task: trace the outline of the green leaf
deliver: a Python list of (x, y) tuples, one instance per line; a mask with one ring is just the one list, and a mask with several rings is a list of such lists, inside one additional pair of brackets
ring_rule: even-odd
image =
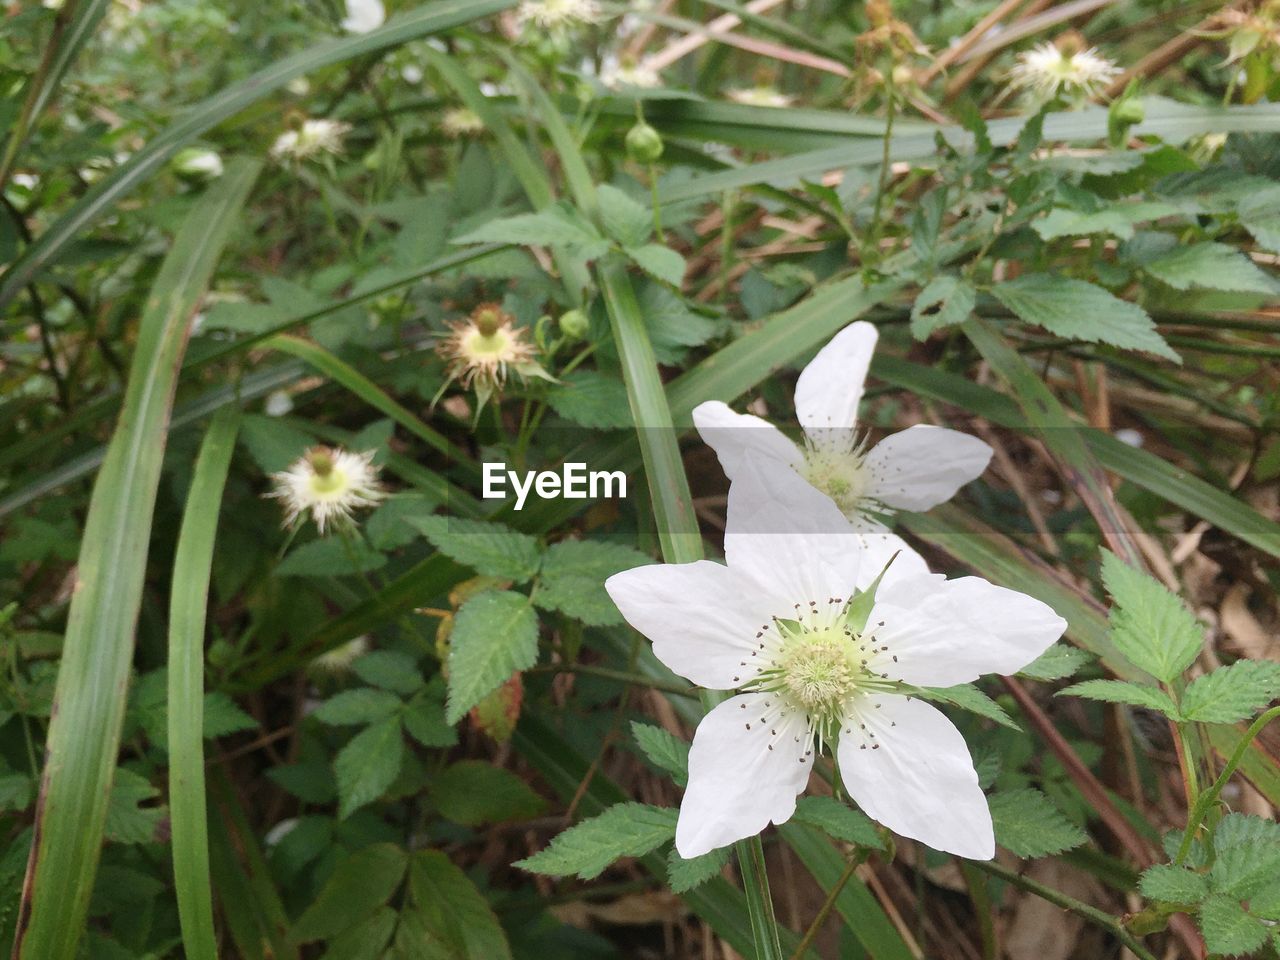
[(131, 844), (152, 842), (156, 840), (159, 827), (167, 812), (162, 805), (146, 806), (141, 805), (159, 797), (160, 791), (145, 777), (127, 768), (117, 768), (109, 797), (105, 825), (105, 837), (112, 841)]
[(410, 889), (416, 906), (437, 938), (449, 946), (448, 960), (510, 960), (511, 952), (504, 932), (488, 902), (463, 871), (453, 864), (444, 853), (436, 850), (422, 850), (414, 855), (410, 868)]
[(359, 850), (338, 864), (314, 900), (298, 919), (290, 932), (290, 939), (295, 945), (335, 937), (363, 922), (386, 904), (400, 886), (408, 864), (408, 858), (404, 851), (391, 843), (379, 843)]
[(678, 811), (671, 808), (661, 808), (639, 803), (628, 802), (614, 805), (598, 816), (582, 822), (566, 830), (553, 839), (548, 847), (514, 865), (530, 872), (553, 876), (575, 875), (584, 880), (593, 879), (620, 857), (640, 857), (673, 839)]
[(338, 533), (300, 545), (293, 549), (275, 569), (278, 576), (340, 576), (373, 571), (385, 565), (387, 561), (385, 555), (371, 547), (362, 538), (350, 537)]
[(203, 738), (214, 739), (234, 733), (257, 728), (258, 724), (256, 720), (237, 705), (227, 694), (220, 691), (211, 691), (205, 694), (203, 701)]
[(532, 667), (538, 658), (538, 622), (528, 597), (509, 591), (486, 591), (467, 600), (458, 611), (450, 637), (448, 684), (447, 723), (454, 724), (482, 699), (515, 673)]
[(982, 716), (1010, 729), (1021, 730), (1003, 708), (973, 684), (961, 684), (946, 688), (919, 688), (919, 694), (926, 699), (956, 706)]
[(1134, 664), (1164, 682), (1170, 683), (1195, 660), (1203, 645), (1202, 627), (1178, 597), (1153, 578), (1127, 564), (1114, 554), (1104, 550), (1102, 556), (1102, 579), (1114, 602), (1110, 619), (1112, 640), (1123, 655)]
[(437, 685), (433, 683), (431, 687), (425, 688), (416, 694), (407, 702), (402, 718), (406, 731), (423, 746), (442, 748), (451, 747), (457, 743), (457, 733), (454, 727), (446, 721), (445, 716), (443, 692), (432, 689)]
[(341, 692), (322, 703), (315, 709), (313, 716), (323, 723), (330, 725), (363, 725), (383, 720), (397, 713), (402, 705), (400, 698), (384, 690), (369, 688), (358, 688)]
[(1156, 688), (1125, 681), (1098, 679), (1076, 684), (1059, 691), (1058, 696), (1070, 695), (1107, 702), (1127, 704), (1157, 711), (1173, 719), (1180, 719), (1178, 708), (1167, 694)]
[(938, 330), (964, 321), (973, 310), (976, 300), (976, 290), (966, 281), (952, 275), (937, 275), (927, 284), (917, 297), (911, 310), (911, 333), (917, 340), (924, 340)]
[(1080, 236), (1098, 234), (1109, 234), (1123, 240), (1131, 239), (1136, 224), (1181, 214), (1181, 210), (1172, 204), (1150, 201), (1130, 201), (1107, 205), (1100, 210), (1088, 212), (1063, 208), (1055, 208), (1042, 218), (1032, 223), (1032, 228), (1046, 241), (1065, 236)]
[(658, 768), (670, 773), (677, 785), (683, 786), (687, 783), (688, 769), (689, 743), (654, 725), (633, 721), (631, 725), (632, 733), (645, 756)]
[(380, 550), (390, 550), (407, 545), (416, 538), (415, 528), (408, 522), (410, 518), (424, 518), (431, 515), (439, 504), (436, 498), (419, 493), (402, 493), (388, 498), (368, 516), (364, 526), (365, 533), (373, 547)]
[(352, 926), (331, 940), (321, 960), (381, 960), (395, 930), (398, 919), (397, 911), (387, 906), (380, 906), (368, 917)]
[(373, 686), (396, 693), (405, 695), (412, 694), (424, 685), (424, 680), (413, 659), (406, 654), (394, 651), (374, 651), (355, 660), (352, 665), (353, 671), (363, 680)]
[(600, 429), (620, 429), (630, 427), (632, 423), (624, 385), (614, 376), (608, 376), (593, 370), (578, 370), (572, 372), (547, 390), (546, 401), (561, 417), (586, 427)]
[(1024, 788), (996, 793), (988, 798), (997, 843), (1019, 857), (1035, 858), (1057, 854), (1085, 843), (1087, 838), (1082, 829), (1067, 819), (1055, 805), (1038, 789)]
[(689, 347), (699, 346), (708, 341), (716, 332), (716, 323), (692, 309), (680, 295), (663, 285), (649, 281), (640, 286), (637, 301), (638, 310), (650, 337), (653, 353), (658, 363), (677, 363), (683, 360)]
[(553, 609), (593, 626), (602, 626), (622, 623), (622, 617), (604, 589), (604, 581), (616, 573), (652, 562), (650, 557), (622, 544), (588, 540), (566, 540), (552, 545), (547, 551), (533, 598), (535, 603), (544, 608)]
[(334, 768), (339, 793), (339, 818), (344, 819), (356, 810), (377, 800), (387, 789), (399, 774), (404, 758), (404, 744), (399, 717), (389, 717), (366, 728), (350, 740), (335, 757)]
[(682, 284), (687, 267), (685, 259), (677, 252), (661, 244), (647, 244), (637, 247), (627, 247), (626, 254), (649, 274), (678, 288)]
[(797, 801), (794, 819), (818, 828), (837, 840), (884, 851), (885, 845), (874, 824), (865, 814), (832, 797), (804, 796)]
[(669, 853), (667, 863), (668, 885), (673, 893), (682, 894), (719, 875), (730, 859), (733, 847), (722, 847), (690, 859), (683, 858), (673, 847)]
[(595, 259), (608, 251), (609, 243), (592, 225), (573, 210), (559, 205), (552, 205), (538, 212), (497, 219), (452, 240), (453, 244), (496, 243), (561, 247), (587, 259)]
[(1142, 350), (1180, 363), (1180, 359), (1157, 332), (1153, 321), (1141, 307), (1118, 298), (1099, 286), (1080, 280), (1048, 274), (1026, 274), (1015, 279), (995, 285), (990, 292), (1025, 323), (1040, 326), (1056, 335), (1076, 340), (1107, 343), (1121, 348)]
[(643, 245), (650, 237), (653, 227), (653, 216), (650, 210), (618, 188), (608, 184), (601, 184), (596, 190), (601, 220), (605, 233), (623, 247), (637, 247)]
[(540, 550), (535, 537), (515, 532), (502, 524), (435, 515), (409, 518), (409, 523), (421, 531), (434, 546), (449, 557), (483, 575), (509, 579), (517, 583), (527, 582), (536, 573), (540, 560)]
[(430, 783), (430, 798), (443, 817), (455, 823), (471, 826), (529, 819), (545, 810), (545, 802), (521, 779), (509, 771), (479, 760), (464, 760), (450, 766), (433, 777)]
[(32, 803), (34, 783), (29, 775), (21, 773), (7, 773), (0, 776), (0, 812), (17, 812), (25, 810)]
[(1058, 642), (1050, 647), (1037, 659), (1019, 671), (1019, 676), (1045, 681), (1050, 681), (1067, 678), (1075, 674), (1081, 666), (1093, 659), (1092, 655), (1085, 651)]
[(1217, 669), (1194, 680), (1187, 688), (1182, 699), (1182, 713), (1187, 720), (1208, 723), (1232, 723), (1248, 719), (1280, 696), (1280, 663), (1272, 661), (1241, 660), (1229, 666)]
[(1267, 938), (1268, 928), (1262, 921), (1250, 915), (1238, 901), (1227, 896), (1215, 894), (1203, 902), (1199, 916), (1199, 924), (1204, 935), (1206, 946), (1211, 953), (1226, 956), (1244, 956), (1260, 948)]
[(1176, 248), (1169, 253), (1143, 264), (1146, 272), (1173, 288), (1182, 291), (1197, 288), (1226, 291), (1271, 294), (1277, 293), (1277, 284), (1244, 253), (1229, 245), (1211, 242), (1205, 242)]
[(1247, 899), (1271, 884), (1280, 873), (1280, 823), (1254, 816), (1232, 813), (1222, 818), (1214, 833), (1213, 844), (1215, 859), (1209, 873), (1210, 883), (1215, 892), (1228, 894), (1237, 899)]
[(1209, 885), (1206, 877), (1185, 867), (1172, 864), (1162, 864), (1147, 869), (1142, 874), (1139, 887), (1144, 896), (1156, 900), (1183, 905), (1200, 903), (1209, 893)]

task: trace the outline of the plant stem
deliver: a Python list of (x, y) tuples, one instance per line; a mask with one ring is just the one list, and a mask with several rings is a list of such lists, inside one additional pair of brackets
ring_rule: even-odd
[(862, 861), (863, 857), (854, 854), (849, 859), (845, 869), (828, 894), (826, 899), (795, 950), (791, 956), (791, 960), (802, 960), (831, 911), (839, 895)]
[(648, 679), (641, 675), (615, 669), (582, 664), (557, 664), (532, 668), (526, 673), (566, 673), (586, 675), (609, 679), (632, 685), (645, 687), (674, 695), (690, 697), (698, 695), (693, 689), (672, 684), (666, 684)]
[(1139, 940), (1114, 917), (1104, 911), (1076, 899), (1060, 891), (1031, 879), (991, 861), (969, 861), (970, 865), (976, 869), (997, 877), (1020, 889), (1024, 890), (1073, 913), (1090, 923), (1112, 934), (1141, 960), (1155, 960), (1154, 955), (1144, 948)]

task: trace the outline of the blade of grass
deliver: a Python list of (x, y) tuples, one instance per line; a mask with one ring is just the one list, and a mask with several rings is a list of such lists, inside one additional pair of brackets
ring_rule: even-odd
[(213, 418), (198, 455), (179, 535), (173, 569), (169, 630), (168, 695), (169, 796), (174, 884), (187, 960), (217, 960), (210, 884), (203, 741), (204, 667), (204, 639), (214, 543), (221, 501), (238, 429), (239, 409), (227, 406)]
[(154, 283), (141, 321), (121, 418), (93, 490), (82, 543), (53, 704), (36, 819), (36, 832), (23, 891), (14, 956), (22, 960), (68, 960), (75, 955), (92, 893), (120, 739), (137, 616), (140, 608), (150, 531), (177, 371), (196, 307), (261, 165), (241, 158), (229, 164), (223, 177), (211, 186), (184, 221)]
[(438, 0), (419, 9), (410, 11), (367, 33), (325, 41), (278, 62), (196, 104), (110, 174), (98, 182), (12, 263), (0, 281), (0, 308), (5, 305), (45, 267), (57, 261), (72, 240), (147, 179), (182, 146), (299, 77), (331, 65), (376, 52), (494, 14), (515, 5), (516, 0)]

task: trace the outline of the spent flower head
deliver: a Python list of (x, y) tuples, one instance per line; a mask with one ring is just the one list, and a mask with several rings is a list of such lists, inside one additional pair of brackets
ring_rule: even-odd
[(440, 125), (443, 132), (450, 138), (458, 139), (477, 135), (485, 130), (484, 121), (473, 111), (464, 107), (448, 109), (442, 116)]
[(492, 395), (501, 391), (511, 370), (523, 379), (532, 376), (550, 378), (537, 361), (535, 347), (525, 340), (528, 329), (516, 326), (515, 318), (496, 303), (485, 303), (475, 308), (466, 320), (449, 322), (450, 332), (439, 345), (438, 352), (447, 361), (446, 382), (439, 393), (456, 380), (464, 388), (475, 388), (479, 410)]
[(520, 28), (527, 32), (531, 30), (552, 35), (563, 35), (579, 28), (599, 22), (604, 16), (599, 0), (523, 0), (517, 9), (516, 16)]
[(750, 88), (734, 88), (726, 91), (727, 96), (732, 102), (753, 106), (784, 108), (790, 106), (794, 101), (794, 97), (781, 93), (774, 87), (767, 85), (758, 85)]
[(859, 320), (843, 329), (822, 349), (801, 373), (795, 389), (795, 407), (804, 435), (804, 446), (795, 444), (772, 425), (756, 416), (735, 414), (726, 404), (711, 400), (694, 409), (693, 419), (704, 441), (715, 449), (728, 478), (735, 481), (747, 456), (764, 457), (784, 469), (788, 467), (830, 498), (847, 518), (864, 529), (880, 529), (880, 519), (900, 510), (925, 511), (951, 498), (962, 486), (982, 474), (992, 455), (991, 447), (981, 440), (953, 430), (929, 425), (916, 425), (871, 445), (866, 434), (858, 432), (857, 413), (878, 333), (873, 325)]
[(1097, 98), (1121, 71), (1113, 62), (1097, 54), (1095, 47), (1086, 49), (1078, 42), (1065, 40), (1058, 44), (1044, 43), (1018, 55), (1018, 62), (1009, 73), (1012, 87), (1026, 91), (1037, 102), (1047, 102), (1059, 97), (1071, 100), (1089, 100)]
[(725, 541), (726, 565), (708, 561), (638, 567), (610, 577), (605, 587), (627, 621), (653, 642), (654, 654), (674, 672), (705, 688), (737, 692), (708, 713), (696, 730), (689, 756), (689, 777), (675, 833), (679, 855), (689, 859), (789, 820), (822, 748), (833, 749), (846, 791), (865, 813), (901, 835), (960, 856), (989, 860), (995, 853), (991, 816), (964, 738), (944, 715), (920, 698), (921, 689), (969, 683), (985, 673), (1013, 674), (1036, 658), (1061, 635), (1067, 624), (1041, 601), (972, 576), (953, 580), (929, 573), (922, 560), (892, 533), (858, 533), (826, 498), (767, 460), (748, 461), (730, 488)]
[(286, 131), (279, 135), (270, 150), (271, 158), (281, 162), (298, 162), (309, 159), (321, 154), (339, 154), (342, 150), (342, 139), (350, 129), (350, 125), (344, 122), (323, 118), (309, 118), (304, 120), (299, 127)]
[(285, 470), (272, 474), (273, 490), (266, 496), (281, 500), (285, 509), (284, 527), (292, 526), (308, 513), (322, 534), (330, 527), (350, 524), (356, 510), (373, 506), (385, 496), (372, 461), (375, 451), (357, 453), (317, 445), (311, 448)]
[(606, 64), (601, 70), (599, 78), (601, 84), (611, 90), (630, 89), (652, 89), (660, 87), (662, 83), (659, 73), (651, 67), (642, 62), (617, 62)]

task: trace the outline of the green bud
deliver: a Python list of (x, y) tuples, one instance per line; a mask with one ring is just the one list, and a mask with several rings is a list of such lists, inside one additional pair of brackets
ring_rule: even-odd
[(209, 646), (207, 655), (208, 661), (213, 667), (224, 667), (233, 662), (236, 654), (235, 647), (228, 641), (220, 638), (216, 640)]
[(664, 146), (661, 136), (657, 130), (643, 121), (639, 121), (626, 134), (625, 143), (628, 156), (635, 161), (642, 163), (652, 163), (660, 158), (664, 150)]
[(558, 324), (563, 335), (572, 340), (581, 340), (586, 338), (590, 324), (586, 315), (580, 309), (571, 309), (560, 316)]

